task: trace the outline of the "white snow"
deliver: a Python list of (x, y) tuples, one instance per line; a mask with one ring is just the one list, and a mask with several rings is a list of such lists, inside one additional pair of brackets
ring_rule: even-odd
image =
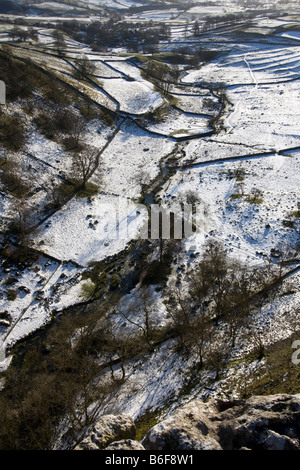
[(5, 331), (0, 331), (0, 340), (7, 349), (20, 339), (25, 337), (34, 331), (46, 324), (51, 319), (51, 315), (53, 311), (59, 310), (80, 300), (80, 288), (76, 287), (77, 279), (80, 274), (79, 269), (71, 263), (52, 260), (40, 256), (36, 263), (22, 272), (22, 276), (13, 270), (8, 273), (2, 273), (3, 283), (8, 282), (6, 281), (13, 277), (17, 280), (9, 287), (16, 292), (16, 298), (13, 300), (8, 300), (5, 292), (4, 285), (1, 285), (0, 294), (2, 298), (2, 310), (7, 311), (11, 318), (11, 326)]
[(155, 109), (163, 103), (163, 99), (159, 93), (153, 90), (153, 86), (144, 82), (128, 81), (124, 79), (113, 79), (109, 80), (103, 79), (102, 81), (104, 89), (120, 103), (120, 110), (132, 114), (139, 114), (141, 115), (147, 112), (151, 109)]
[[(293, 230), (284, 227), (282, 223), (288, 213), (297, 210), (299, 184), (297, 170), (299, 163), (299, 157), (296, 152), (290, 157), (277, 155), (244, 159), (240, 161), (230, 161), (216, 164), (207, 162), (194, 168), (178, 171), (167, 186), (167, 199), (181, 195), (190, 190), (195, 191), (204, 203), (207, 215), (205, 221), (205, 234), (210, 235), (223, 242), (226, 249), (236, 257), (246, 261), (250, 264), (261, 261), (261, 251), (268, 257), (272, 249), (283, 243), (295, 242), (297, 235)], [(244, 196), (232, 200), (231, 196), (239, 192), (239, 185), (235, 178), (228, 177), (229, 172), (243, 167), (245, 173), (243, 188)], [(262, 191), (262, 202), (258, 204), (248, 203), (246, 195), (250, 194), (253, 187)], [(203, 242), (203, 233), (195, 234), (189, 244), (193, 243), (199, 251)], [(165, 192), (161, 192), (162, 197)]]
[(104, 259), (106, 257), (119, 252), (125, 248), (127, 243), (136, 237), (143, 225), (145, 218), (145, 214), (139, 214), (137, 205), (125, 199), (120, 199), (113, 196), (99, 196), (93, 197), (92, 203), (88, 203), (85, 199), (73, 199), (61, 210), (50, 218), (50, 226), (45, 226), (41, 238), (44, 242), (40, 249), (45, 253), (56, 257), (61, 260), (71, 260), (83, 266), (87, 266), (90, 262)]

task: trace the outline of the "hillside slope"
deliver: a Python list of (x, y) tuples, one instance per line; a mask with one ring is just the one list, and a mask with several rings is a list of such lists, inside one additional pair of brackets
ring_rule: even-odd
[[(76, 26), (64, 12), (51, 21), (40, 16), (27, 17), (26, 24), (14, 24), (14, 17), (1, 19), (0, 79), (6, 83), (7, 105), (0, 108), (0, 183), (1, 227), (0, 338), (1, 342), (0, 449), (75, 449), (91, 433), (104, 416), (124, 416), (130, 432), (115, 440), (131, 439), (148, 448), (164, 437), (158, 433), (192, 406), (201, 414), (208, 401), (214, 408), (213, 423), (224, 418), (231, 431), (231, 443), (225, 443), (220, 430), (209, 429), (210, 442), (222, 448), (299, 447), (295, 430), (264, 426), (255, 443), (226, 419), (248, 418), (249, 406), (272, 408), (272, 400), (298, 409), (299, 371), (297, 356), (300, 326), (299, 199), (299, 121), (298, 88), (300, 68), (297, 10), (283, 16), (279, 10), (267, 17), (232, 16), (223, 11), (214, 22), (199, 18), (201, 31), (195, 32), (195, 13), (178, 8), (175, 15), (173, 9), (140, 11), (143, 21), (138, 22), (132, 9), (124, 21), (118, 17), (117, 23), (92, 17)], [(154, 224), (157, 205), (166, 216), (164, 228)], [(112, 35), (103, 39), (94, 31), (101, 26)], [(206, 446), (200, 431), (194, 446)], [(148, 43), (155, 33), (159, 36), (151, 51)], [(233, 402), (232, 415), (224, 410)], [(192, 439), (188, 432), (182, 439)], [(136, 25), (134, 35), (130, 21)]]

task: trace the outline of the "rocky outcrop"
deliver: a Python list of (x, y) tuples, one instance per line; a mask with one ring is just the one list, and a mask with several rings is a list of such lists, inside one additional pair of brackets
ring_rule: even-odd
[(134, 439), (136, 431), (135, 425), (130, 416), (124, 415), (105, 415), (98, 420), (91, 430), (88, 436), (78, 444), (75, 450), (100, 450), (105, 448), (114, 441), (120, 441), (126, 439)]
[(247, 400), (237, 400), (229, 401), (213, 400), (207, 403), (197, 400), (191, 402), (180, 409), (171, 416), (155, 426), (147, 433), (142, 442), (145, 448), (151, 450), (203, 450), (207, 449), (216, 450), (234, 450), (238, 449), (261, 450), (300, 450), (300, 395), (276, 395), (272, 396), (254, 396)]
[(222, 402), (218, 403), (220, 411), (217, 415), (211, 417), (213, 423), (217, 430), (219, 441), (223, 449), (238, 449), (242, 447), (257, 450), (300, 450), (300, 395), (294, 396), (281, 394), (272, 396), (254, 396), (247, 400), (235, 402), (231, 407), (230, 403)]
[(200, 401), (194, 401), (180, 409), (173, 415), (159, 423), (150, 430), (143, 439), (142, 443), (146, 449), (153, 450), (221, 450), (221, 446), (218, 442), (218, 436), (214, 426), (210, 419), (217, 411), (216, 405), (212, 403), (207, 404)]
[(133, 421), (128, 415), (111, 415), (103, 416), (92, 429), (89, 435), (77, 446), (75, 450), (160, 450), (164, 451), (191, 450), (300, 450), (300, 395), (290, 395), (281, 394), (270, 396), (254, 396), (246, 400), (212, 400), (205, 402), (198, 400), (193, 400), (150, 429), (141, 442), (135, 440), (136, 429)]

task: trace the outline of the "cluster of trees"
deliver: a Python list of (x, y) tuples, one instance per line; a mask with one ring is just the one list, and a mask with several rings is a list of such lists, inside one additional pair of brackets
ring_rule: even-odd
[(252, 334), (252, 345), (260, 358), (264, 351), (262, 336), (257, 333), (253, 327), (251, 314), (261, 308), (270, 292), (274, 291), (276, 284), (280, 279), (282, 272), (273, 265), (251, 269), (241, 263), (228, 257), (221, 243), (214, 241), (208, 241), (205, 247), (205, 251), (201, 260), (193, 271), (189, 274), (190, 278), (189, 284), (185, 289), (180, 282), (175, 285), (171, 285), (166, 296), (165, 305), (180, 340), (178, 344), (179, 348), (189, 354), (194, 350), (198, 355), (200, 367), (206, 366), (215, 370), (217, 380), (221, 370), (230, 354), (231, 349), (237, 346), (239, 341), (249, 340)]
[(137, 51), (141, 46), (158, 44), (160, 40), (167, 40), (170, 36), (170, 30), (169, 26), (163, 23), (155, 23), (151, 21), (147, 23), (128, 23), (124, 21), (119, 21), (114, 18), (104, 22), (95, 21), (87, 25), (81, 24), (79, 28), (76, 22), (62, 23), (61, 29), (71, 35), (75, 39), (89, 44), (96, 50), (104, 50), (108, 47), (118, 47), (125, 46)]
[(57, 29), (53, 32), (54, 47), (58, 55), (61, 56), (66, 46), (65, 38), (63, 32)]
[[(105, 317), (106, 311), (111, 306), (103, 304), (100, 310), (92, 313), (80, 311), (73, 311), (56, 320), (44, 337), (33, 339), (29, 348), (20, 352), (19, 362), (13, 363), (5, 373), (6, 387), (0, 394), (0, 450), (51, 450), (60, 423), (65, 420), (63, 428), (67, 429), (67, 435), (73, 443), (80, 439), (87, 426), (92, 424), (105, 398), (117, 388), (125, 380), (126, 372), (124, 363), (128, 359), (147, 350), (145, 334), (137, 329), (136, 334), (125, 337), (116, 336), (113, 327)], [(105, 370), (109, 373), (102, 375)]]
[(4, 14), (8, 13), (19, 14), (24, 14), (26, 10), (26, 7), (19, 2), (17, 2), (10, 0), (2, 0), (0, 6), (0, 13), (4, 13)]
[(88, 181), (90, 177), (99, 164), (99, 150), (85, 142), (85, 138), (86, 121), (79, 113), (66, 106), (60, 106), (59, 109), (51, 108), (41, 110), (33, 120), (43, 134), (49, 139), (53, 139), (62, 144), (69, 153), (71, 158), (71, 164), (70, 171), (66, 173), (66, 178), (74, 183), (76, 188), (85, 189)]
[(25, 142), (26, 138), (26, 133), (25, 126), (23, 120), (18, 113), (14, 113), (8, 116), (5, 112), (0, 115), (0, 144), (8, 150), (16, 151), (20, 150), (23, 146)]
[(192, 31), (194, 36), (198, 36), (202, 33), (218, 27), (233, 25), (242, 22), (246, 22), (244, 21), (250, 22), (252, 18), (256, 13), (249, 13), (251, 14), (245, 13), (229, 13), (229, 14), (209, 16), (205, 16), (205, 21), (200, 23), (196, 20), (193, 25)]
[[(155, 292), (148, 286), (138, 292), (129, 308), (123, 309), (117, 292), (113, 291), (98, 309), (73, 309), (58, 318), (44, 331), (19, 350), (18, 358), (5, 373), (6, 386), (0, 394), (0, 450), (40, 450), (51, 449), (58, 429), (64, 421), (63, 428), (68, 430), (65, 437), (75, 443), (80, 440), (87, 426), (92, 424), (104, 400), (126, 380), (127, 372), (126, 361), (148, 351), (165, 339), (168, 332), (158, 328), (153, 317), (155, 308)], [(117, 334), (107, 313), (119, 313), (132, 327), (130, 335)], [(162, 265), (168, 250), (165, 245), (160, 253)]]
[(173, 83), (177, 83), (179, 76), (179, 69), (175, 66), (171, 66), (162, 62), (157, 61), (153, 60), (148, 60), (142, 65), (142, 70), (143, 74), (147, 80), (151, 80), (157, 87), (167, 94), (172, 84)]
[[(49, 207), (58, 208), (77, 192), (82, 191), (83, 196), (87, 188), (88, 182), (92, 174), (98, 167), (100, 163), (100, 158), (99, 149), (88, 144), (85, 140), (86, 120), (79, 112), (74, 110), (68, 106), (61, 105), (59, 108), (55, 107), (44, 108), (38, 112), (33, 120), (40, 132), (44, 134), (48, 139), (52, 139), (61, 144), (67, 152), (65, 156), (66, 160), (66, 168), (60, 185), (57, 181), (53, 186), (49, 185)], [(90, 189), (90, 195), (99, 188), (91, 184)], [(100, 181), (100, 172), (98, 180)]]
[(147, 286), (154, 284), (158, 284), (162, 285), (166, 283), (169, 275), (171, 273), (172, 265), (178, 252), (181, 250), (181, 240), (171, 239), (165, 239), (161, 237), (157, 240), (151, 242), (147, 249), (145, 249), (139, 268), (139, 281), (142, 285)]
[(14, 101), (19, 98), (29, 98), (38, 84), (41, 77), (41, 75), (31, 66), (13, 58), (10, 52), (10, 47), (3, 45), (0, 54), (0, 79), (4, 81), (6, 85), (6, 94), (7, 102)]
[(8, 218), (1, 231), (1, 236), (2, 242), (10, 244), (13, 241), (18, 248), (13, 251), (12, 255), (12, 259), (19, 260), (26, 258), (30, 252), (30, 248), (32, 236), (36, 233), (36, 227), (35, 216), (38, 209), (33, 206), (30, 202), (30, 198), (33, 194), (35, 184), (34, 177), (26, 165), (21, 163), (14, 152), (5, 152), (4, 157), (1, 161), (0, 166), (0, 178), (1, 188), (5, 193), (9, 195), (11, 201), (7, 213), (5, 214)]
[(22, 42), (30, 39), (36, 41), (38, 40), (38, 35), (37, 31), (33, 28), (23, 29), (17, 26), (15, 27), (9, 31), (9, 37), (14, 41), (18, 41)]

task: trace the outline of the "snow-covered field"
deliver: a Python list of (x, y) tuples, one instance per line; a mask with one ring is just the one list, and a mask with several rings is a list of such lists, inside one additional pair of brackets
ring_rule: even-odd
[(96, 171), (91, 180), (95, 184), (100, 186), (100, 193), (92, 198), (90, 203), (83, 199), (73, 200), (46, 222), (37, 243), (43, 240), (43, 244), (40, 249), (46, 253), (56, 257), (61, 260), (68, 259), (75, 261), (80, 265), (87, 266), (89, 262), (103, 259), (124, 249), (127, 243), (137, 237), (145, 219), (143, 211), (137, 215), (139, 207), (137, 200), (141, 190), (142, 181), (149, 182), (156, 177), (159, 171), (159, 161), (174, 149), (174, 141), (164, 141), (143, 131), (134, 125), (124, 125), (119, 131), (113, 141), (103, 153), (100, 174)]
[(187, 12), (188, 13), (192, 15), (222, 16), (223, 15), (231, 13), (236, 13), (239, 11), (243, 11), (243, 7), (240, 5), (235, 4), (230, 6), (227, 5), (223, 7), (220, 5), (212, 6), (214, 5), (208, 6), (202, 6), (204, 5), (191, 7)]
[(298, 102), (298, 82), (289, 82), (288, 84), (268, 85), (256, 86), (251, 89), (242, 87), (228, 90), (229, 99), (234, 103), (234, 112), (223, 122), (228, 130), (228, 134), (223, 137), (224, 141), (251, 145), (255, 148), (278, 150), (293, 147), (298, 147), (300, 143), (299, 132), (299, 110), (294, 104)]
[(205, 116), (197, 115), (199, 114), (188, 113), (174, 109), (172, 109), (167, 117), (162, 122), (156, 123), (149, 123), (146, 127), (150, 130), (158, 133), (167, 137), (187, 137), (191, 136), (204, 134), (211, 131), (212, 129), (209, 124), (210, 118)]
[(142, 6), (144, 2), (139, 2), (128, 0), (88, 0), (85, 2), (88, 6), (93, 7), (100, 7), (104, 6), (115, 9), (125, 9), (129, 8), (133, 6)]
[(153, 90), (153, 86), (150, 84), (133, 81), (127, 81), (121, 78), (122, 79), (117, 79), (109, 80), (103, 79), (102, 82), (104, 89), (120, 103), (120, 110), (130, 114), (138, 114), (142, 115), (152, 109), (154, 109), (161, 105), (163, 102), (161, 95)]
[(300, 32), (298, 31), (289, 31), (287, 32), (278, 34), (278, 36), (290, 39), (293, 39), (299, 41), (300, 39)]
[(232, 50), (229, 54), (203, 66), (198, 70), (193, 71), (187, 74), (182, 81), (185, 83), (194, 83), (201, 82), (214, 83), (228, 87), (230, 86), (277, 83), (288, 81), (299, 77), (300, 57), (299, 48), (291, 46), (286, 47), (265, 45), (263, 43), (259, 45), (248, 45), (238, 46)]
[[(44, 257), (40, 256), (35, 263), (23, 271), (21, 279), (16, 269), (12, 268), (0, 268), (2, 282), (0, 291), (1, 305), (2, 312), (7, 312), (10, 318), (10, 326), (6, 327), (0, 325), (1, 341), (1, 346), (8, 348), (18, 341), (46, 324), (54, 313), (69, 305), (80, 301), (81, 290), (79, 281), (80, 279), (80, 269), (70, 262), (62, 262)], [(7, 295), (11, 292), (14, 292), (16, 297), (13, 299)], [(9, 364), (6, 360), (3, 365), (5, 367)], [(0, 361), (0, 372), (2, 365)]]
[(136, 204), (126, 199), (110, 196), (99, 195), (88, 202), (84, 199), (75, 199), (66, 204), (63, 209), (51, 217), (44, 226), (42, 235), (36, 240), (41, 246), (42, 251), (61, 260), (69, 259), (85, 267), (91, 262), (104, 259), (123, 250), (130, 241), (137, 237), (145, 219), (145, 214), (139, 212)]
[[(175, 146), (175, 142), (171, 140), (162, 139), (158, 136), (148, 133), (134, 124), (129, 123), (122, 126), (120, 130), (110, 145), (102, 155), (104, 173), (102, 185), (103, 191), (132, 199), (138, 199), (141, 191), (141, 185), (154, 179), (157, 175), (159, 171), (159, 163), (162, 158), (171, 152)], [(93, 177), (92, 181), (97, 185), (97, 172)]]
[[(295, 244), (297, 237), (297, 232), (283, 226), (283, 222), (289, 213), (296, 211), (299, 194), (299, 178), (297, 169), (299, 168), (299, 153), (293, 153), (288, 156), (275, 155), (263, 157), (249, 158), (221, 163), (207, 163), (197, 165), (193, 168), (180, 170), (168, 184), (165, 198), (168, 200), (191, 190), (196, 192), (204, 204), (207, 212), (205, 223), (205, 234), (222, 241), (230, 253), (249, 264), (259, 262), (263, 259), (262, 253), (268, 258), (272, 250), (284, 245)], [(253, 188), (260, 190), (262, 202), (256, 203), (250, 203), (247, 198)], [(195, 234), (193, 241), (197, 251), (201, 252), (201, 246), (203, 242), (203, 236), (200, 232), (199, 243)], [(241, 182), (229, 175), (237, 170), (242, 171), (244, 176)]]
[(286, 148), (299, 146), (299, 107), (294, 105), (299, 101), (298, 82), (300, 67), (300, 60), (298, 47), (261, 46), (246, 46), (243, 53), (238, 50), (231, 52), (228, 56), (203, 66), (199, 71), (192, 71), (183, 78), (183, 83), (197, 83), (202, 81), (210, 83), (215, 83), (227, 90), (227, 95), (232, 107), (232, 111), (223, 122), (227, 131), (224, 135), (217, 136), (221, 141), (252, 146), (254, 148), (279, 150)]
[(184, 111), (191, 113), (205, 114), (209, 116), (213, 116), (217, 114), (219, 109), (218, 101), (215, 97), (208, 95), (202, 95), (198, 96), (196, 95), (177, 95), (176, 97), (178, 105), (177, 104), (178, 108)]

